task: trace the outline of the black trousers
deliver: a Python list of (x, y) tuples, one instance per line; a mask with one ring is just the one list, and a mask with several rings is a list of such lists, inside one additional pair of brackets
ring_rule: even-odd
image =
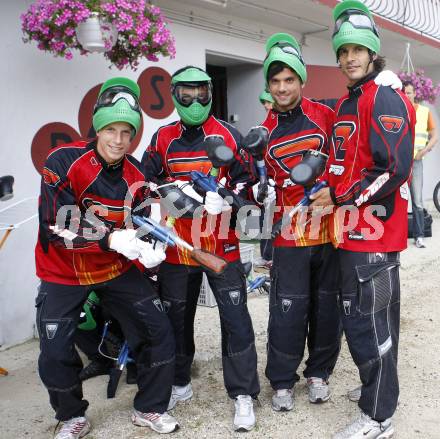
[(358, 368), (362, 385), (362, 391), (359, 405), (360, 409), (374, 419), (381, 421), (391, 417), (396, 409), (399, 392), (397, 369), (398, 346), (400, 318), (400, 304), (399, 253), (368, 253), (339, 250), (342, 276), (342, 296), (341, 305), (343, 326), (347, 341), (353, 360)]
[(43, 281), (36, 299), (37, 314), (36, 318), (40, 339), (40, 354), (38, 362), (40, 378), (48, 390), (51, 404), (56, 413), (56, 419), (63, 421), (78, 416), (83, 416), (89, 404), (83, 398), (82, 385), (78, 378), (82, 363), (74, 345), (75, 334), (82, 306), (90, 290), (95, 289), (100, 290), (101, 306), (118, 320), (138, 367), (138, 391), (134, 400), (134, 407), (141, 412), (165, 412), (169, 401), (174, 376), (175, 358), (175, 346), (173, 331), (160, 300), (149, 284), (134, 266), (126, 273), (106, 283), (87, 286), (62, 285)]
[[(259, 394), (260, 389), (257, 371), (257, 356), (253, 328), (247, 305), (246, 283), (243, 267), (240, 261), (229, 263), (223, 274), (218, 275), (205, 271), (217, 302), (220, 318), (222, 338), (222, 358), (224, 382), (228, 395), (233, 398), (241, 394), (246, 394), (255, 397)], [(181, 387), (191, 382), (190, 371), (195, 352), (194, 337), (194, 323), (196, 308), (202, 280), (203, 269), (199, 267), (162, 263), (159, 272), (160, 293), (162, 301), (174, 328), (176, 343), (176, 370), (174, 384)]]
[(306, 340), (309, 354), (304, 372), (305, 377), (318, 377), (327, 380), (334, 368), (339, 354), (341, 341), (341, 325), (338, 307), (338, 299), (340, 284), (338, 255), (330, 243), (307, 247), (275, 247), (271, 276), (266, 375), (274, 390), (291, 389), (299, 379), (297, 370), (303, 358)]

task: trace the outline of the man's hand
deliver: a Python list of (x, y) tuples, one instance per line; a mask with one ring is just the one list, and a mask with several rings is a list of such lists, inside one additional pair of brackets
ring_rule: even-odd
[(418, 150), (418, 151), (415, 156), (414, 159), (415, 160), (421, 160), (425, 154), (424, 155), (424, 150)]
[(224, 199), (216, 192), (208, 191), (206, 193), (204, 207), (207, 212), (212, 215), (216, 215), (221, 213), (224, 203)]
[[(263, 201), (263, 204), (266, 209), (273, 203), (276, 202), (276, 197), (275, 184), (274, 180), (270, 179), (268, 181), (267, 193), (266, 197)], [(259, 182), (252, 186), (252, 189), (255, 201), (257, 201), (258, 191), (259, 193), (260, 182)]]
[(317, 192), (311, 195), (310, 196), (310, 200), (311, 198), (312, 202), (309, 206), (316, 207), (323, 207), (335, 205), (330, 195), (330, 190), (327, 186)]
[(138, 243), (139, 241), (136, 237), (136, 230), (132, 229), (127, 229), (123, 230), (117, 230), (112, 232), (109, 236), (109, 248), (125, 256), (128, 260), (133, 260), (138, 258), (140, 254), (140, 249)]
[(149, 242), (146, 242), (138, 240), (139, 250), (140, 248), (140, 253), (139, 262), (147, 268), (151, 268), (155, 267), (165, 260), (166, 257), (164, 245), (160, 242), (156, 242), (154, 245)]

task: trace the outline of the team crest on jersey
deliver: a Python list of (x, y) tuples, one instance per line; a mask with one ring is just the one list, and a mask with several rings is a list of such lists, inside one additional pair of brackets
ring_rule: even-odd
[(130, 209), (126, 206), (121, 205), (117, 206), (112, 205), (104, 203), (87, 197), (83, 199), (82, 203), (85, 208), (90, 210), (96, 217), (115, 224), (122, 225), (126, 217), (130, 213)]
[(43, 180), (45, 184), (55, 187), (60, 181), (60, 178), (58, 174), (51, 170), (45, 167), (44, 166), (42, 177), (43, 175)]
[(332, 141), (334, 150), (335, 160), (340, 161), (344, 160), (345, 156), (346, 149), (349, 141), (355, 132), (356, 130), (356, 125), (354, 121), (342, 121), (334, 125), (332, 136)]
[(404, 124), (404, 119), (401, 117), (392, 116), (388, 115), (381, 115), (380, 117), (379, 115), (379, 120), (384, 130), (391, 133), (397, 133), (400, 131)]
[(297, 157), (302, 155), (309, 149), (320, 150), (324, 143), (324, 136), (319, 134), (312, 134), (299, 137), (295, 139), (286, 141), (279, 144), (273, 145), (270, 147), (269, 154), (285, 172), (289, 173), (293, 166), (297, 161)]
[(205, 154), (204, 156), (192, 157), (186, 157), (168, 158), (168, 162), (167, 162), (170, 172), (173, 177), (185, 176), (189, 176), (191, 171), (196, 170), (206, 174), (211, 170), (212, 165), (210, 161)]

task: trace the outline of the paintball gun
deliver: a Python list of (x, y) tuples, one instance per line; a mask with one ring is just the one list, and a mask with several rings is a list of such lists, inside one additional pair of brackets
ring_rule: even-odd
[(267, 197), (268, 187), (267, 171), (264, 160), (264, 154), (267, 148), (269, 137), (269, 133), (266, 127), (262, 126), (257, 126), (250, 129), (249, 133), (246, 136), (243, 141), (243, 148), (251, 154), (255, 160), (260, 182), (258, 190), (257, 199), (258, 203), (263, 203), (264, 199)]
[(250, 205), (254, 206), (254, 203), (248, 200), (243, 199), (238, 195), (222, 186), (218, 182), (219, 167), (228, 166), (235, 160), (233, 151), (225, 145), (223, 137), (216, 135), (205, 136), (204, 144), (207, 155), (212, 164), (212, 168), (209, 174), (207, 175), (199, 171), (191, 171), (190, 175), (193, 183), (200, 189), (205, 192), (209, 191), (216, 192), (222, 197), (225, 198), (229, 197), (232, 198), (232, 206), (237, 210), (245, 206)]
[[(304, 196), (289, 213), (287, 217), (289, 222), (294, 215), (304, 207), (311, 204), (310, 196), (328, 185), (325, 181), (316, 182), (316, 180), (324, 171), (328, 155), (316, 150), (309, 150), (303, 155), (303, 160), (294, 167), (293, 167), (290, 173), (290, 178), (293, 183), (304, 187)], [(288, 223), (283, 217), (273, 225), (271, 237), (274, 238), (281, 232), (282, 226)]]
[(218, 274), (223, 272), (227, 264), (226, 260), (216, 255), (201, 249), (197, 249), (175, 234), (171, 229), (173, 222), (172, 216), (168, 227), (161, 226), (160, 224), (149, 218), (136, 215), (132, 216), (133, 221), (139, 228), (139, 232), (140, 237), (145, 236), (150, 237), (172, 247), (176, 246), (188, 250), (192, 258), (202, 266)]

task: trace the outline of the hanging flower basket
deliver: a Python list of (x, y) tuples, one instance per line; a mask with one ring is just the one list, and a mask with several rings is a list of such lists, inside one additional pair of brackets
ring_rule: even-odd
[(116, 43), (117, 42), (118, 32), (114, 25), (100, 18), (99, 14), (94, 12), (84, 21), (78, 24), (75, 30), (77, 39), (82, 48), (87, 51), (94, 52), (105, 52), (111, 50)]
[[(143, 0), (36, 0), (21, 17), (22, 29), (24, 34), (23, 41), (30, 42), (35, 41), (39, 49), (70, 60), (77, 49), (83, 56), (93, 51), (101, 51), (108, 60), (119, 69), (129, 67), (135, 70), (143, 57), (151, 61), (158, 61), (160, 55), (174, 58), (175, 54), (174, 39), (159, 8)], [(95, 41), (88, 43), (86, 39), (85, 34), (95, 34)]]
[(437, 98), (440, 94), (440, 84), (434, 85), (432, 79), (425, 75), (423, 70), (419, 69), (410, 72), (406, 71), (399, 71), (398, 76), (402, 82), (409, 81), (413, 84), (415, 93), (416, 94), (415, 101), (420, 102), (424, 101), (429, 103), (434, 104)]

